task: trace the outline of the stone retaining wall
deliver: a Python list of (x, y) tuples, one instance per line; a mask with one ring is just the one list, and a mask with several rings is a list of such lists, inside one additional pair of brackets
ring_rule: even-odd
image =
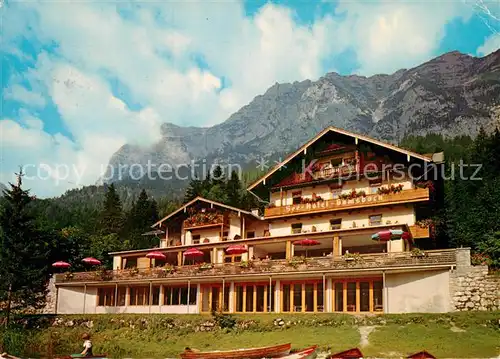
[(460, 256), (457, 252), (457, 265), (455, 270), (450, 273), (450, 292), (451, 310), (456, 311), (471, 311), (478, 310), (482, 311), (493, 310), (500, 310), (500, 276), (489, 274), (488, 266), (472, 266), (470, 263), (470, 249), (464, 248), (459, 250)]

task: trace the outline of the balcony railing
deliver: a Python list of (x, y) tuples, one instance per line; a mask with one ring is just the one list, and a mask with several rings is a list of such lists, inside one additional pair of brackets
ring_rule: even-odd
[(342, 257), (322, 257), (308, 258), (304, 261), (295, 259), (291, 261), (283, 260), (269, 260), (253, 261), (240, 263), (208, 264), (192, 266), (184, 266), (165, 268), (155, 268), (89, 272), (81, 272), (56, 275), (56, 283), (87, 282), (116, 281), (162, 279), (162, 278), (171, 279), (187, 277), (199, 277), (222, 276), (253, 274), (276, 274), (315, 271), (324, 272), (340, 270), (372, 269), (385, 269), (405, 267), (417, 267), (439, 265), (452, 265), (456, 263), (456, 250), (442, 250), (426, 251), (423, 256), (414, 256), (409, 252), (368, 254), (360, 255), (350, 259)]
[(210, 227), (224, 224), (224, 214), (215, 214), (210, 212), (208, 213), (199, 213), (192, 216), (187, 219), (183, 221), (183, 229)]
[(266, 208), (264, 213), (266, 217), (271, 217), (304, 213), (327, 211), (335, 211), (381, 205), (405, 202), (425, 201), (429, 200), (429, 189), (425, 188), (418, 188), (400, 191), (399, 193), (383, 194), (372, 194), (351, 199), (338, 199), (324, 200), (313, 203), (306, 203)]

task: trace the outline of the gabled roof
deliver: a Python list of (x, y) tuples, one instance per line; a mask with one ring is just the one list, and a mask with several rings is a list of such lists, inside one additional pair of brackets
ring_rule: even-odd
[[(362, 135), (357, 134), (331, 126), (330, 126), (319, 133), (280, 163), (275, 166), (266, 174), (247, 188), (250, 191), (256, 187), (297, 156), (304, 152), (307, 148), (313, 144), (326, 134), (329, 132), (333, 132), (352, 137), (357, 142), (359, 140), (363, 141), (395, 151), (427, 162), (433, 162), (434, 154), (424, 155), (409, 151), (387, 143)], [(439, 161), (442, 161), (441, 157)]]
[(183, 211), (188, 207), (197, 202), (200, 201), (213, 205), (225, 208), (236, 212), (243, 213), (247, 215), (252, 216), (260, 220), (261, 218), (257, 216), (251, 212), (234, 207), (218, 202), (214, 201), (198, 196), (189, 202), (185, 204), (179, 208), (175, 211), (166, 216), (151, 226), (152, 228), (159, 225), (168, 219)]

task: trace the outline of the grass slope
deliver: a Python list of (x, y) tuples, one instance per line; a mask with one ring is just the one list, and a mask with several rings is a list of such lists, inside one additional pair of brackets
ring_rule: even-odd
[[(324, 351), (335, 352), (359, 346), (367, 357), (401, 357), (425, 349), (439, 358), (490, 358), (500, 355), (500, 312), (473, 312), (468, 313), (361, 316), (351, 316), (335, 314), (301, 315), (256, 315), (234, 316), (238, 323), (234, 329), (221, 329), (216, 326), (213, 331), (198, 331), (204, 323), (212, 321), (209, 316), (126, 315), (60, 316), (60, 324), (53, 324), (53, 318), (31, 322), (25, 319), (18, 322), (22, 324), (6, 333), (0, 331), (0, 339), (5, 339), (6, 349), (13, 354), (34, 357), (48, 357), (52, 354), (61, 355), (81, 351), (81, 335), (85, 332), (91, 332), (96, 353), (106, 353), (114, 358), (175, 358), (187, 346), (203, 350), (219, 350), (270, 345), (291, 342), (294, 350), (316, 344)], [(375, 327), (368, 337), (368, 344), (361, 347), (359, 329), (366, 326)], [(272, 321), (280, 317), (286, 324), (281, 328), (274, 326)]]

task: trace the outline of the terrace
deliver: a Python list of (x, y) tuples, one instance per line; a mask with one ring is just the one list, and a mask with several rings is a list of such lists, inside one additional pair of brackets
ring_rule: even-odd
[(301, 214), (347, 210), (353, 209), (392, 204), (426, 201), (430, 199), (430, 192), (429, 188), (416, 188), (401, 191), (396, 193), (382, 193), (372, 194), (358, 193), (350, 194), (345, 198), (330, 199), (328, 200), (321, 199), (312, 203), (300, 203), (292, 205), (277, 206), (273, 206), (266, 208), (264, 213), (265, 217), (274, 217)]
[(205, 263), (197, 265), (171, 266), (138, 269), (114, 270), (103, 270), (91, 272), (84, 272), (57, 274), (55, 279), (57, 284), (66, 283), (83, 283), (110, 281), (127, 281), (177, 279), (197, 277), (236, 277), (251, 274), (256, 275), (260, 274), (267, 275), (300, 274), (306, 272), (330, 273), (340, 271), (376, 270), (393, 269), (415, 269), (429, 267), (442, 267), (456, 265), (456, 250), (452, 249), (446, 250), (418, 251), (390, 253), (362, 254), (349, 254), (339, 257), (328, 257), (330, 256), (308, 258), (302, 257), (294, 257), (290, 260), (268, 260), (248, 261), (233, 263), (215, 264)]

